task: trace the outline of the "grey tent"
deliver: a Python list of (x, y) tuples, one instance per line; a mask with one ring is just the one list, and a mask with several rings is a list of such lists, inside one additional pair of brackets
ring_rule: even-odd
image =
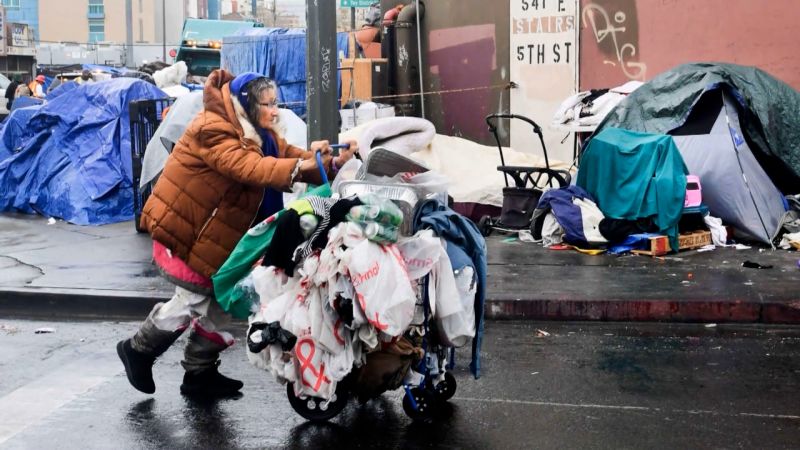
[(687, 64), (660, 75), (637, 90), (617, 106), (598, 127), (598, 131), (609, 126), (653, 133), (672, 134), (690, 174), (700, 176), (704, 200), (712, 215), (735, 227), (737, 235), (770, 244), (777, 237), (786, 216), (786, 204), (783, 194), (794, 194), (800, 189), (800, 93), (758, 69), (727, 64)]

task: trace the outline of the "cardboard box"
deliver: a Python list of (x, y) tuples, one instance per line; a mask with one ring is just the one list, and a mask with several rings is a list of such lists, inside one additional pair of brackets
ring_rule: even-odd
[(340, 109), (340, 115), (342, 124), (341, 131), (346, 131), (357, 126), (379, 118), (392, 117), (396, 116), (394, 107), (390, 105), (376, 104), (377, 107), (360, 107), (356, 109)]
[(341, 72), (342, 90), (341, 105), (343, 106), (351, 100), (371, 101), (375, 96), (385, 96), (388, 92), (388, 59), (383, 59), (359, 58), (357, 59), (347, 58), (341, 60)]
[[(696, 231), (679, 235), (679, 250), (686, 250), (703, 247), (712, 243), (711, 234), (709, 231)], [(662, 256), (672, 251), (669, 242), (669, 238), (665, 236), (650, 237), (649, 248), (645, 250), (631, 250), (635, 254), (653, 256)]]

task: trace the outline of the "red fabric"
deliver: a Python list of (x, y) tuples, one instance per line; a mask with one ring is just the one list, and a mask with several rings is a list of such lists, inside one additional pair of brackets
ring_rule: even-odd
[(213, 289), (213, 284), (210, 278), (205, 277), (192, 269), (183, 261), (175, 255), (170, 253), (166, 246), (154, 240), (153, 243), (153, 257), (155, 262), (166, 274), (179, 280), (206, 288)]

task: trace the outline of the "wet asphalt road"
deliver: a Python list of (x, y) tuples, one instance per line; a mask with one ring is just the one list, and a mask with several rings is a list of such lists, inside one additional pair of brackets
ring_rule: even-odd
[[(394, 391), (364, 405), (353, 403), (328, 425), (316, 425), (305, 422), (290, 409), (283, 386), (246, 362), (241, 342), (224, 354), (221, 372), (242, 378), (246, 385), (240, 398), (204, 403), (186, 400), (177, 392), (183, 375), (179, 363), (183, 338), (155, 365), (156, 395), (141, 394), (128, 385), (113, 345), (136, 330), (135, 322), (45, 322), (0, 319), (0, 448), (17, 449), (295, 448), (342, 447), (416, 448), (421, 447), (480, 448), (797, 448), (800, 438), (800, 328), (731, 325), (711, 327), (701, 325), (489, 322), (483, 353), (484, 377), (474, 381), (463, 369), (456, 372), (459, 387), (445, 417), (433, 425), (414, 424), (402, 413), (400, 393)], [(34, 334), (41, 326), (55, 329), (54, 333)], [(463, 353), (458, 361), (463, 368), (466, 358)]]

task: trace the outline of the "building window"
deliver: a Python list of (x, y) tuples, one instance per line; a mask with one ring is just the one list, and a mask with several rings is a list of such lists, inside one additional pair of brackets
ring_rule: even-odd
[(105, 41), (105, 25), (103, 19), (89, 19), (89, 42), (96, 42)]
[(89, 0), (88, 9), (88, 19), (100, 19), (104, 18), (104, 9), (103, 0)]
[(2, 6), (6, 7), (7, 8), (20, 8), (20, 0), (2, 0)]

